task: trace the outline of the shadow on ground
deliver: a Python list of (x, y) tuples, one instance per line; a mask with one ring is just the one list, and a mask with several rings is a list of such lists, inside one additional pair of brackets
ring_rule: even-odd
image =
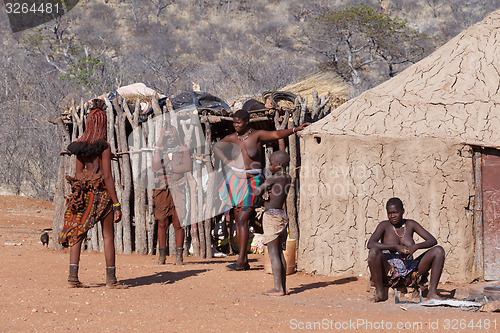
[(332, 281), (321, 282), (317, 282), (309, 284), (305, 284), (298, 286), (300, 287), (293, 288), (289, 290), (289, 294), (299, 293), (304, 291), (313, 289), (324, 288), (331, 285), (337, 285), (346, 284), (352, 282), (358, 281), (358, 277), (346, 277), (348, 278), (343, 278)]
[(127, 285), (131, 287), (158, 284), (171, 284), (186, 278), (199, 275), (200, 273), (204, 273), (210, 270), (206, 269), (199, 269), (197, 270), (187, 270), (176, 272), (168, 271), (155, 273), (155, 274), (129, 279), (120, 280), (120, 283)]

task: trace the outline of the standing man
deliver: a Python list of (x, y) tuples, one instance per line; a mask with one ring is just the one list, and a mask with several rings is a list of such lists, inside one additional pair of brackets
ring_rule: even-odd
[(192, 163), (189, 150), (186, 146), (182, 145), (179, 135), (175, 127), (167, 125), (163, 130), (153, 157), (152, 165), (153, 171), (159, 173), (159, 177), (157, 177), (157, 185), (153, 195), (154, 209), (154, 215), (158, 222), (158, 237), (159, 257), (158, 264), (163, 265), (166, 260), (166, 232), (167, 228), (170, 223), (169, 218), (174, 227), (176, 243), (176, 265), (183, 265), (183, 249), (185, 233), (179, 222), (186, 214), (185, 203), (185, 196), (187, 183), (185, 173), (191, 171), (192, 167)]
[(225, 137), (214, 145), (214, 151), (217, 157), (227, 166), (231, 168), (219, 189), (219, 194), (223, 203), (234, 208), (236, 235), (239, 251), (239, 256), (236, 263), (228, 267), (237, 271), (250, 269), (247, 254), (247, 246), (249, 234), (248, 227), (249, 219), (257, 204), (259, 199), (255, 194), (255, 189), (264, 183), (262, 147), (263, 143), (284, 138), (302, 130), (310, 124), (306, 123), (292, 129), (287, 129), (271, 131), (251, 129), (249, 125), (250, 116), (246, 110), (238, 110), (233, 117), (233, 125), (235, 132)]

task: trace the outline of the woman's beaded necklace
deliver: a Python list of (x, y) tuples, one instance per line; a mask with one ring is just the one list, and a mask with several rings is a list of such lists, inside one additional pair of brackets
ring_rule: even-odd
[(402, 227), (404, 231), (402, 236), (400, 236), (397, 232), (396, 228), (395, 228), (393, 224), (393, 229), (395, 233), (399, 238), (403, 238), (406, 234), (406, 223), (404, 222), (402, 226)]
[(245, 141), (249, 136), (252, 132), (252, 129), (250, 129), (244, 134), (240, 136), (237, 132), (237, 136), (240, 141)]

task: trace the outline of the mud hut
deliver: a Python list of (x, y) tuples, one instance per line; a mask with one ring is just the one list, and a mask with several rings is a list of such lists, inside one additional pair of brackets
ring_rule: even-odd
[(310, 272), (331, 275), (368, 275), (366, 242), (380, 220), (386, 219), (385, 201), (396, 195), (405, 203), (406, 217), (415, 219), (434, 235), (447, 252), (442, 281), (469, 282), (476, 278), (500, 279), (500, 252), (498, 248), (500, 233), (500, 87), (500, 10), (457, 36), (429, 56), (393, 78), (334, 109), (331, 114), (307, 128), (302, 137), (302, 156), (299, 222), (300, 237), (298, 255), (298, 268)]

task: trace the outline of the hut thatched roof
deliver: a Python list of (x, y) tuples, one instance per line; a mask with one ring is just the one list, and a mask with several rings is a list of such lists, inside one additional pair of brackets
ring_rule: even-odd
[(434, 137), (482, 146), (500, 146), (500, 60), (500, 11), (496, 11), (479, 23), (462, 32), (429, 56), (408, 68), (395, 77), (349, 101), (333, 111), (328, 116), (309, 127), (304, 133), (328, 133), (393, 137)]
[(349, 94), (349, 86), (334, 73), (332, 72), (320, 72), (305, 79), (288, 85), (279, 90), (292, 92), (301, 96), (307, 98), (309, 108), (312, 108), (312, 92), (315, 91), (321, 96), (323, 94), (327, 94), (332, 97), (330, 102), (334, 108), (346, 101)]

